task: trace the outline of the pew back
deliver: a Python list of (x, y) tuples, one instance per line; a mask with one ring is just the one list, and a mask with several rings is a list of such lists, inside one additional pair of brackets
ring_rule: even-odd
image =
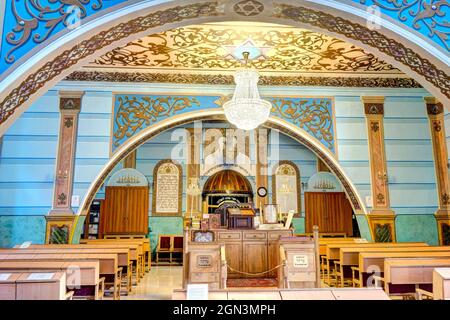
[(435, 268), (433, 272), (433, 299), (436, 300), (450, 300), (450, 268)]

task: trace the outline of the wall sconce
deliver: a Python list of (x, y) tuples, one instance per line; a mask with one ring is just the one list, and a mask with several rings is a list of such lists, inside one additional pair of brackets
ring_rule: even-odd
[(308, 182), (301, 182), (302, 189), (307, 189), (308, 185)]

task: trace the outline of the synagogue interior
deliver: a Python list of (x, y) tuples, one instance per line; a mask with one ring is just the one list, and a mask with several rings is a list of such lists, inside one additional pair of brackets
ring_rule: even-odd
[[(140, 10), (122, 1), (85, 1), (71, 6), (81, 23), (70, 29), (72, 17), (65, 1), (13, 1), (0, 5), (0, 60), (0, 300), (189, 300), (193, 299), (254, 300), (450, 300), (450, 153), (450, 94), (448, 24), (450, 5), (435, 1), (406, 9), (391, 1), (365, 1), (377, 8), (382, 26), (375, 28), (352, 16), (351, 10), (340, 16), (321, 2), (297, 1), (287, 4), (261, 0), (227, 1), (169, 1), (165, 4), (143, 4)], [(416, 15), (416, 24), (410, 22), (411, 9), (431, 13), (433, 21)], [(364, 1), (335, 1), (354, 4), (354, 11), (367, 12)], [(433, 31), (423, 31), (420, 22)]]

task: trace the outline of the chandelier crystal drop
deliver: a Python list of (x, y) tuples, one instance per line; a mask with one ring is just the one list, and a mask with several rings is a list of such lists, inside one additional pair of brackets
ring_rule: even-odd
[(271, 103), (260, 98), (257, 85), (260, 76), (256, 70), (246, 68), (246, 69), (239, 70), (235, 73), (234, 78), (236, 86), (232, 99), (224, 104), (223, 106), (227, 120), (238, 128), (245, 130), (253, 130), (268, 120), (272, 107)]

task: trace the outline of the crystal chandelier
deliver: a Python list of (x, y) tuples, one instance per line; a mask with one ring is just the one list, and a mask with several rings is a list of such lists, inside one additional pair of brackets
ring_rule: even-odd
[[(261, 99), (259, 93), (257, 85), (259, 79), (259, 75), (257, 71), (249, 68), (245, 68), (237, 71), (234, 76), (236, 87), (232, 99), (224, 104), (223, 106), (227, 120), (238, 128), (245, 130), (253, 130), (268, 120), (272, 107), (271, 103), (265, 100)], [(247, 64), (249, 53), (244, 51), (244, 57)]]

